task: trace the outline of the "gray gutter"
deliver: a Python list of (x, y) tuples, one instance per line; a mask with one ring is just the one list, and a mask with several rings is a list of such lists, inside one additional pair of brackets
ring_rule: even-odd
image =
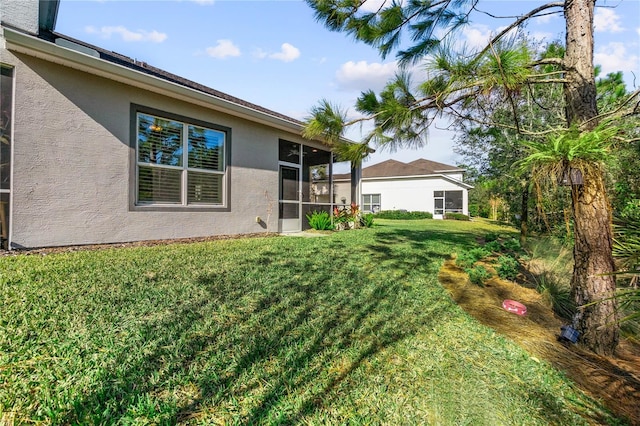
[(59, 7), (59, 0), (39, 0), (39, 30), (52, 31), (55, 29)]

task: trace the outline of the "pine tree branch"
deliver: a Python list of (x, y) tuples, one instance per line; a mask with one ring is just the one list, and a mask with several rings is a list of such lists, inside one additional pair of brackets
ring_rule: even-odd
[(547, 9), (559, 7), (564, 7), (565, 3), (563, 2), (555, 2), (543, 5), (535, 9), (520, 17), (491, 40), (487, 46), (477, 55), (478, 58), (482, 56), (489, 50), (491, 45), (499, 41), (502, 37), (508, 33), (513, 29), (519, 26), (524, 22), (533, 17), (540, 12)]
[(561, 66), (565, 65), (563, 59), (559, 58), (546, 58), (538, 60), (532, 63), (532, 66), (545, 65), (555, 65)]
[(520, 126), (518, 118), (517, 108), (514, 100), (510, 90), (506, 85), (506, 77), (502, 63), (499, 56), (495, 50), (493, 45), (491, 45), (491, 49), (498, 64), (499, 70), (504, 83), (504, 87), (506, 91), (512, 110), (513, 115), (513, 119), (515, 123), (517, 133), (520, 134)]
[(549, 84), (554, 83), (563, 84), (567, 82), (567, 80), (565, 79), (544, 79), (540, 80), (529, 80), (526, 82), (533, 84)]
[[(640, 89), (637, 89), (636, 91), (629, 95), (629, 97), (623, 102), (615, 110), (605, 113), (601, 114), (586, 121), (583, 125), (587, 126), (591, 123), (595, 122), (596, 123), (604, 119), (616, 119), (624, 117), (633, 115), (640, 114)], [(635, 97), (639, 97), (638, 101), (631, 111), (632, 112), (627, 112), (626, 106), (632, 102)]]
[(560, 131), (560, 128), (551, 128), (547, 130), (539, 132), (535, 132), (524, 129), (518, 129), (516, 126), (498, 122), (492, 120), (488, 121), (477, 118), (470, 115), (465, 115), (461, 113), (452, 107), (451, 107), (448, 113), (461, 120), (468, 121), (487, 127), (495, 127), (515, 131), (519, 134), (527, 136), (538, 137), (556, 133)]

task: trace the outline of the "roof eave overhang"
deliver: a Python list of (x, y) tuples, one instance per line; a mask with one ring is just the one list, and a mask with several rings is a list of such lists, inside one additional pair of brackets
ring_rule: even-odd
[(7, 49), (16, 52), (34, 57), (129, 85), (218, 111), (284, 131), (300, 134), (302, 130), (301, 124), (278, 117), (235, 103), (153, 76), (70, 49), (49, 42), (5, 27), (3, 31)]
[(449, 169), (437, 170), (433, 170), (437, 173), (463, 173), (466, 171), (463, 169), (455, 168), (457, 169)]
[(417, 175), (395, 176), (364, 177), (361, 179), (364, 181), (394, 180), (425, 179), (440, 178), (449, 181), (466, 189), (473, 189), (473, 186), (461, 181), (442, 174), (427, 174), (423, 175)]

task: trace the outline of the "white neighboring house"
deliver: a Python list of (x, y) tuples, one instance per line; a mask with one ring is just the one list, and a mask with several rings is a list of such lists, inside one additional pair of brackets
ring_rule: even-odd
[[(433, 213), (434, 219), (442, 219), (445, 213), (460, 213), (468, 215), (468, 190), (474, 187), (462, 181), (464, 170), (457, 167), (424, 159), (419, 159), (408, 163), (392, 160), (388, 160), (362, 169), (361, 194), (360, 204), (363, 211), (375, 212), (385, 210), (427, 211)], [(349, 189), (349, 174), (340, 175), (336, 174), (334, 180), (336, 198), (335, 203), (350, 204)]]

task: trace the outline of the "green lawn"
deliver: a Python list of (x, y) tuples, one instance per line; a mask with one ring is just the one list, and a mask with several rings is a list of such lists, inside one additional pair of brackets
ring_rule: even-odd
[(464, 313), (437, 282), (438, 268), (450, 254), (474, 247), (476, 237), (497, 229), (478, 223), (427, 220), (399, 222), (380, 220), (375, 228), (335, 233), (323, 238), (270, 237), (186, 244), (0, 258), (0, 423), (89, 424), (416, 424), (495, 425), (616, 423), (598, 403), (588, 398), (562, 375)]

